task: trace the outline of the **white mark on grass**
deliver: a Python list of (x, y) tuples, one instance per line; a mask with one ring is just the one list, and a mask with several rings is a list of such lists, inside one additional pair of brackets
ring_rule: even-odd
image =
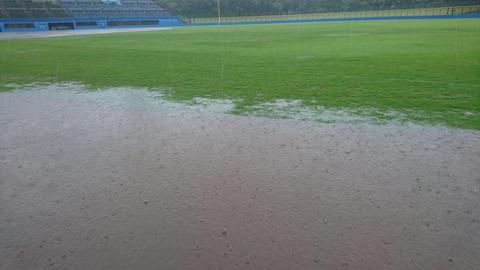
[(225, 99), (212, 99), (199, 97), (195, 97), (192, 102), (188, 102), (187, 104), (196, 108), (196, 110), (200, 110), (210, 112), (215, 112), (228, 113), (232, 111), (235, 107), (235, 103), (233, 100)]
[[(398, 123), (403, 122), (407, 122), (407, 118), (405, 114), (399, 112), (391, 111), (381, 112), (372, 108), (360, 108), (354, 109), (344, 108), (338, 109), (328, 108), (321, 106), (305, 105), (302, 100), (291, 100), (280, 99), (273, 101), (251, 106), (248, 110), (247, 115), (256, 116), (278, 118), (284, 118), (302, 120), (313, 121), (327, 123), (378, 123), (393, 122)], [(394, 120), (385, 120), (383, 119), (396, 119)]]

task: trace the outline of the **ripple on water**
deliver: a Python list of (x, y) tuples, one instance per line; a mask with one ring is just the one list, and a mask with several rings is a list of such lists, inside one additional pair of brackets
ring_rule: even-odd
[[(324, 124), (310, 121), (229, 115), (241, 101), (198, 98), (183, 102), (173, 102), (159, 89), (110, 88), (93, 91), (78, 83), (16, 85), (18, 90), (0, 95), (0, 219), (1, 269), (159, 269), (379, 269), (480, 269), (480, 237), (478, 233), (480, 176), (480, 132), (409, 124), (374, 125), (368, 122)], [(318, 120), (355, 122), (359, 119), (347, 111), (305, 108), (301, 101), (279, 100), (257, 106), (256, 115)]]

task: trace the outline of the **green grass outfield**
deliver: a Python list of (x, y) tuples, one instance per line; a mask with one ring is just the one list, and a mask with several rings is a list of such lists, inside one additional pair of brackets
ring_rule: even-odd
[(396, 116), (384, 112), (397, 112), (416, 122), (480, 130), (480, 19), (449, 19), (445, 20), (422, 20), (376, 21), (233, 26), (181, 27), (169, 31), (145, 32), (39, 39), (0, 41), (0, 85), (11, 83), (77, 81), (93, 87), (126, 86), (168, 89), (170, 99), (186, 101), (196, 97), (237, 99), (235, 113), (247, 113), (254, 109), (255, 105), (280, 99), (304, 101), (305, 106), (321, 106), (331, 109), (344, 109), (370, 114), (380, 119), (390, 119)]

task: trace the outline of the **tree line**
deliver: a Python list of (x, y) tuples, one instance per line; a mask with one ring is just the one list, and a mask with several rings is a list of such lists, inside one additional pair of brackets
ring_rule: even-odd
[[(329, 12), (354, 11), (368, 10), (389, 9), (415, 8), (462, 5), (471, 5), (480, 4), (480, 0), (220, 0), (222, 13), (223, 16), (245, 16), (268, 15)], [(166, 8), (176, 15), (188, 17), (213, 17), (217, 16), (217, 0), (157, 0)]]

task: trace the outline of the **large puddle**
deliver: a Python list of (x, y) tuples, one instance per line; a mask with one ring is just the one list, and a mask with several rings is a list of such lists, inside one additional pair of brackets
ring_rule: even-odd
[[(341, 124), (321, 124), (317, 122), (225, 115), (234, 108), (234, 101), (197, 99), (189, 103), (173, 103), (164, 99), (160, 93), (125, 88), (85, 92), (76, 84), (59, 84), (47, 86), (33, 85), (17, 91), (0, 94), (0, 269), (475, 269), (480, 268), (480, 132), (413, 125), (357, 123), (359, 119), (344, 111), (325, 111), (322, 117), (328, 117)], [(295, 101), (277, 101), (256, 112), (279, 113), (297, 112), (301, 120), (320, 116), (300, 107)]]

